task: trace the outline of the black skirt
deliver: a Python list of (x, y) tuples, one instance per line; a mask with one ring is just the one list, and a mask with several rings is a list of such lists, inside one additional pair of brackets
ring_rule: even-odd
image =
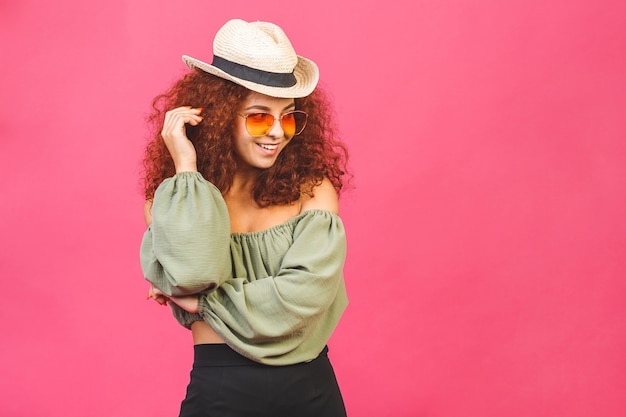
[(343, 401), (332, 366), (328, 358), (326, 347), (318, 357), (310, 362), (284, 366), (272, 366), (260, 364), (243, 357), (224, 344), (201, 344), (194, 346), (194, 361), (186, 396), (181, 405), (180, 417), (242, 417), (247, 416), (266, 417), (345, 417), (346, 413)]

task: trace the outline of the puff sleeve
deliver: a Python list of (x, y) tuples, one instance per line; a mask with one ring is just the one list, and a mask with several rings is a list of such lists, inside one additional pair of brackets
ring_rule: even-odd
[(152, 208), (152, 223), (145, 232), (141, 243), (140, 256), (142, 270), (146, 279), (166, 294), (173, 296), (183, 296), (213, 290), (231, 276), (230, 241), (230, 224), (227, 207), (219, 190), (196, 172), (183, 172), (163, 181), (156, 191)]

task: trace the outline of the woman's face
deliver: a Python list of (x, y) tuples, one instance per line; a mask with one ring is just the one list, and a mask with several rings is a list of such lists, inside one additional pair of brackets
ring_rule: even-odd
[[(278, 156), (291, 139), (291, 137), (286, 137), (279, 120), (284, 113), (295, 110), (294, 99), (271, 97), (252, 91), (244, 101), (239, 109), (234, 131), (234, 142), (235, 152), (239, 160), (250, 167), (264, 169), (271, 167), (275, 162)], [(275, 119), (272, 127), (264, 136), (254, 137), (246, 130), (246, 116), (255, 113), (267, 113), (273, 115)]]

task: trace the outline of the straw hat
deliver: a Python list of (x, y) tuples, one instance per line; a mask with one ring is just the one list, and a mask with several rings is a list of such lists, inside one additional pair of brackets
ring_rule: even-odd
[(298, 98), (308, 96), (315, 88), (319, 78), (319, 69), (313, 61), (297, 55), (283, 30), (275, 24), (264, 22), (251, 22), (235, 19), (227, 22), (216, 34), (213, 45), (213, 62), (209, 64), (185, 55), (182, 60), (191, 68), (195, 68), (239, 84), (251, 90), (274, 97), (285, 98)]

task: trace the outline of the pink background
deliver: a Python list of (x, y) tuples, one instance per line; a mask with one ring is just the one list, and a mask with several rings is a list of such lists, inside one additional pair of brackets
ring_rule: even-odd
[(170, 317), (170, 311), (147, 301), (137, 253), (144, 226), (138, 176), (150, 100), (185, 70), (181, 54), (210, 59), (212, 35), (229, 18), (275, 21), (286, 30), (299, 53), (319, 62), (323, 82), (334, 94), (343, 134), (350, 147), (356, 186), (342, 199), (342, 212), (349, 235), (349, 257), (345, 271), (351, 304), (329, 346), (351, 417), (454, 416), (626, 416), (626, 4), (622, 1), (467, 0), (397, 1), (236, 2), (182, 1), (0, 1), (0, 326), (0, 416), (174, 416), (188, 381), (192, 353), (190, 335)]

